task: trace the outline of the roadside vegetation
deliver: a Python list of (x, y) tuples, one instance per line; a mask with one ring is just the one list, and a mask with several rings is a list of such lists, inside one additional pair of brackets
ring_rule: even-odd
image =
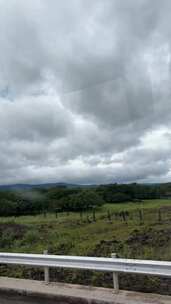
[[(112, 252), (116, 252), (119, 257), (128, 258), (166, 260), (171, 261), (171, 200), (168, 196), (169, 191), (167, 183), (167, 189), (163, 191), (164, 186), (160, 185), (163, 192), (159, 192), (159, 186), (152, 186), (148, 193), (149, 196), (155, 195), (155, 198), (146, 198), (148, 192), (144, 190), (138, 192), (135, 184), (130, 186), (124, 184), (118, 193), (115, 188), (121, 187), (117, 185), (103, 186), (89, 189), (35, 189), (21, 193), (17, 192), (0, 192), (1, 197), (0, 202), (1, 209), (0, 226), (0, 252), (11, 252), (41, 253), (45, 250), (52, 254), (95, 256), (110, 257)], [(87, 271), (79, 271), (64, 269), (51, 269), (51, 280), (94, 285), (108, 287), (112, 287), (112, 273), (99, 273)], [(169, 279), (135, 275), (120, 275), (120, 282), (121, 288), (163, 293), (167, 294), (171, 294), (171, 284)], [(0, 265), (0, 276), (5, 275), (37, 279), (43, 279), (43, 273), (42, 269)], [(18, 213), (12, 209), (5, 209), (5, 202), (10, 199), (10, 203), (15, 203)], [(19, 208), (22, 204), (26, 204), (26, 210)], [(12, 201), (10, 197), (16, 198), (21, 200)], [(29, 202), (34, 206), (34, 208), (29, 206)], [(125, 201), (122, 200), (125, 194)], [(39, 209), (36, 207), (39, 202)], [(137, 192), (135, 196), (135, 188)], [(132, 190), (134, 186), (134, 193)]]

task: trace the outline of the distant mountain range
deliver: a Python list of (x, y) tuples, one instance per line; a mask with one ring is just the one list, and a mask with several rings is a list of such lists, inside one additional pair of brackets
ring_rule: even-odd
[(0, 185), (0, 190), (27, 190), (35, 188), (41, 189), (39, 188), (46, 188), (46, 189), (54, 187), (59, 187), (76, 188), (80, 187), (83, 188), (92, 187), (95, 185), (85, 185), (73, 184), (58, 182), (60, 183), (52, 183), (34, 184), (16, 184), (4, 185)]
[[(97, 186), (97, 184), (85, 185), (77, 184), (73, 184), (62, 182), (57, 182), (55, 183), (51, 183), (33, 184), (25, 184), (27, 183), (21, 184), (23, 183), (5, 185), (0, 185), (0, 191), (3, 190), (17, 190), (15, 191), (23, 190), (27, 190), (35, 188), (39, 189), (44, 188), (48, 189), (49, 188), (58, 187), (75, 188), (92, 188)], [(143, 183), (143, 185), (155, 186), (164, 185), (171, 186), (171, 183), (167, 182), (168, 183)]]

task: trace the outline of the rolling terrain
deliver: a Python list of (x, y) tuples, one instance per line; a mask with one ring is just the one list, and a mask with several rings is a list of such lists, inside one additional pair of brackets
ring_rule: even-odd
[[(56, 214), (52, 213), (30, 216), (0, 217), (0, 251), (12, 252), (41, 253), (46, 249), (52, 254), (76, 255), (95, 256), (110, 256), (112, 252), (116, 252), (119, 257), (128, 258), (164, 260), (171, 260), (171, 200), (167, 199), (160, 199), (156, 200), (145, 200), (135, 203), (106, 204), (94, 211), (78, 212), (64, 212)], [(63, 281), (108, 287), (112, 287), (112, 274), (108, 273), (100, 273), (85, 271), (73, 271), (69, 270), (53, 269), (51, 272), (51, 280)], [(121, 288), (127, 289), (131, 289), (134, 284), (134, 290), (164, 293), (171, 294), (171, 287), (168, 279), (162, 279), (151, 277), (146, 277), (131, 275), (121, 275), (120, 280)], [(10, 267), (0, 266), (0, 275), (5, 275), (37, 279), (43, 279), (43, 273), (41, 269), (35, 269), (19, 267)]]

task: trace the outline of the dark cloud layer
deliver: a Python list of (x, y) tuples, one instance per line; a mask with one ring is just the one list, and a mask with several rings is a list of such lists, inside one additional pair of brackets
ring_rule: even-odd
[(0, 0), (0, 25), (1, 29), (0, 42), (0, 183), (60, 181), (83, 183), (130, 182), (134, 181), (147, 182), (170, 180), (171, 116), (171, 33), (170, 18), (171, 2), (167, 0), (126, 0), (85, 0), (56, 1), (34, 0)]

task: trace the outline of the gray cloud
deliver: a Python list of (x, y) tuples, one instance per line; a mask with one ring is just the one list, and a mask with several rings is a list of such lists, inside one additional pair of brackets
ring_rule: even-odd
[(60, 181), (87, 183), (146, 181), (170, 180), (170, 158), (171, 111), (171, 90), (170, 86), (171, 76), (171, 32), (169, 12), (171, 8), (170, 0), (159, 1), (135, 0), (93, 0), (50, 1), (50, 3), (44, 0), (14, 0), (10, 1), (0, 0), (0, 24), (1, 30), (0, 47), (0, 183)]

